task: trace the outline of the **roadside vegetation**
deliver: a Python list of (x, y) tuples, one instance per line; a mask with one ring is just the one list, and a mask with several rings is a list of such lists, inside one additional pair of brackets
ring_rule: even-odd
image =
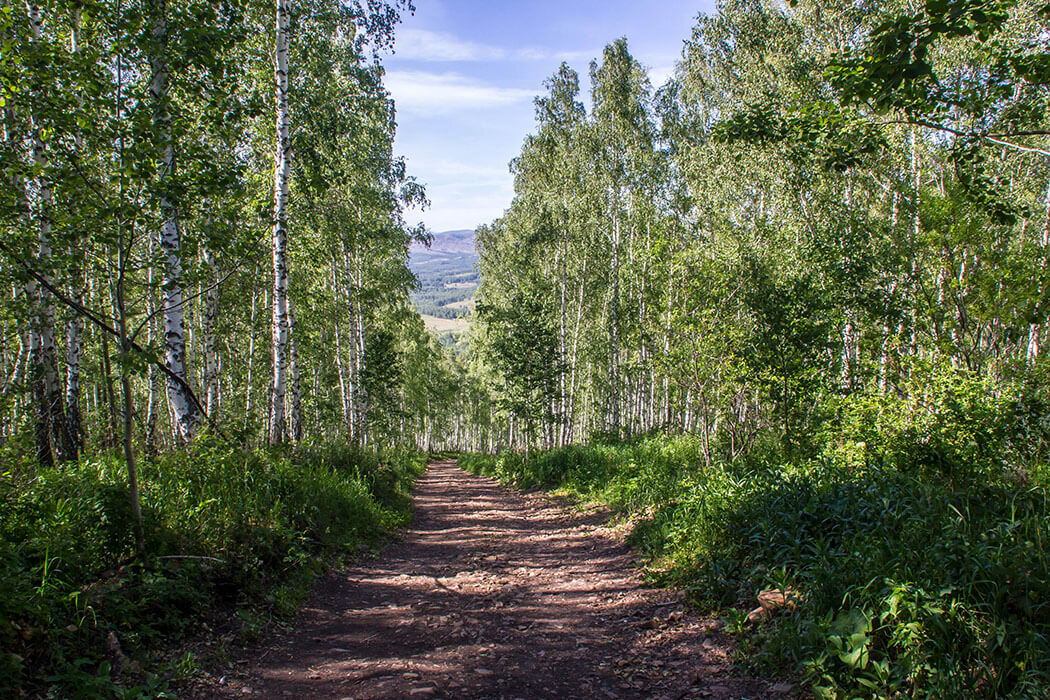
[(1047, 463), (1050, 428), (1042, 418), (1044, 396), (1026, 394), (991, 400), (979, 382), (957, 381), (930, 392), (926, 408), (880, 395), (863, 396), (841, 407), (808, 456), (786, 454), (777, 440), (762, 439), (746, 457), (731, 459), (721, 448), (708, 464), (699, 437), (650, 435), (627, 442), (564, 447), (532, 454), (466, 455), (459, 460), (466, 469), (525, 487), (542, 487), (608, 505), (633, 524), (631, 542), (645, 554), (648, 575), (656, 582), (683, 588), (702, 611), (719, 612), (739, 641), (738, 660), (755, 671), (798, 678), (819, 698), (896, 697), (958, 698), (1045, 697), (1050, 691), (1050, 505)]
[[(410, 518), (410, 489), (425, 463), (424, 455), (407, 451), (376, 452), (339, 446), (303, 445), (293, 449), (234, 450), (205, 437), (187, 454), (168, 455), (143, 463), (140, 473), (146, 557), (137, 557), (133, 540), (126, 535), (134, 528), (121, 459), (103, 454), (49, 468), (5, 470), (0, 477), (0, 696), (44, 695), (69, 698), (156, 697), (200, 665), (223, 661), (224, 645), (255, 640), (275, 623), (293, 615), (312, 578), (335, 563), (374, 546)], [(207, 650), (210, 659), (188, 650), (174, 653), (191, 640)]]

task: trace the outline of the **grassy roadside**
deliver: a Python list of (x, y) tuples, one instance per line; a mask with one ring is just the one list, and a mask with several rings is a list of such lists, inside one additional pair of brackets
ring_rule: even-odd
[[(819, 698), (951, 698), (1048, 697), (1050, 690), (1050, 510), (1045, 477), (967, 463), (965, 478), (947, 478), (922, 466), (922, 452), (905, 437), (858, 460), (847, 455), (857, 446), (841, 440), (817, 458), (787, 461), (772, 448), (733, 463), (706, 464), (697, 438), (654, 436), (623, 444), (570, 447), (539, 454), (463, 455), (458, 462), (463, 468), (521, 486), (539, 486), (609, 505), (636, 523), (631, 540), (649, 556), (649, 574), (660, 583), (682, 587), (702, 610), (720, 612), (741, 641), (741, 658), (771, 673), (791, 673)], [(747, 611), (758, 606), (757, 593), (767, 589), (788, 592), (789, 604), (757, 620), (747, 620)]]
[(78, 698), (162, 698), (170, 682), (197, 670), (192, 653), (173, 660), (161, 657), (181, 640), (204, 636), (244, 641), (261, 632), (269, 622), (293, 614), (312, 576), (374, 544), (410, 519), (411, 487), (425, 465), (425, 454), (359, 451), (343, 446), (312, 446), (294, 450), (235, 451), (201, 441), (190, 453), (168, 455), (142, 466), (140, 477), (148, 559), (135, 561), (123, 465), (116, 457), (91, 458), (29, 475), (6, 469), (0, 476), (0, 697), (47, 696)]

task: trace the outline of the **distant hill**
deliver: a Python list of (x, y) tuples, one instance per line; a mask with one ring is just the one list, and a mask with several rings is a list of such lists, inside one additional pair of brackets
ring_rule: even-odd
[(474, 230), (457, 230), (434, 233), (430, 248), (415, 243), (410, 247), (409, 267), (420, 282), (420, 289), (412, 293), (411, 297), (424, 319), (428, 328), (440, 334), (448, 342), (455, 342), (468, 327), (479, 278), (476, 268), (477, 256), (474, 246)]
[(433, 242), (429, 249), (417, 243), (412, 243), (412, 253), (428, 250), (433, 253), (475, 253), (475, 232), (471, 230), (455, 230), (433, 233)]

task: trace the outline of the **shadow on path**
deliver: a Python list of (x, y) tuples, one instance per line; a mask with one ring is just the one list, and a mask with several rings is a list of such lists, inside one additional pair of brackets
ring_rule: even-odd
[(391, 699), (396, 698), (753, 698), (780, 697), (764, 683), (729, 677), (727, 642), (717, 633), (715, 621), (698, 619), (686, 612), (677, 593), (644, 588), (628, 549), (600, 516), (569, 514), (541, 494), (521, 493), (459, 470), (453, 461), (433, 463), (416, 486), (414, 524), (404, 540), (387, 548), (379, 558), (335, 574), (320, 584), (294, 631), (252, 654), (247, 675), (230, 681), (212, 697), (321, 698)]

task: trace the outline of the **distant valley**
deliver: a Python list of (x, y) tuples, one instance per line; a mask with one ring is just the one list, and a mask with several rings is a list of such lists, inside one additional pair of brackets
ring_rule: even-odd
[(410, 250), (409, 266), (420, 282), (420, 288), (411, 294), (411, 299), (416, 305), (428, 329), (437, 333), (444, 343), (455, 344), (469, 327), (469, 319), (474, 307), (474, 298), (479, 281), (478, 273), (475, 266), (478, 258), (474, 245), (474, 230), (456, 230), (435, 233), (430, 248), (414, 243)]

